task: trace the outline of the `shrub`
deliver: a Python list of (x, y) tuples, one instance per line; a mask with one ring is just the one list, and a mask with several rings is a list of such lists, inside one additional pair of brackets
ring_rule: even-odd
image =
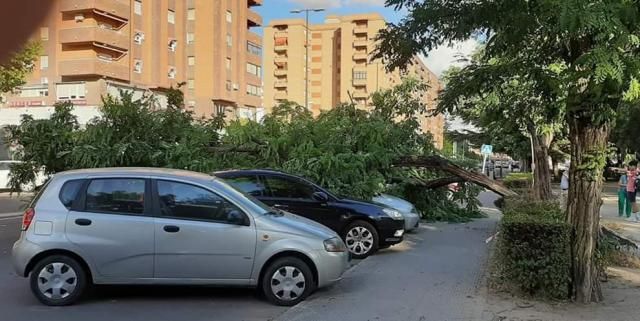
[(571, 226), (564, 222), (564, 215), (556, 203), (552, 202), (534, 202), (522, 196), (505, 200), (498, 257), (500, 261), (501, 274), (505, 281), (528, 295), (558, 299), (566, 299), (569, 293), (570, 271), (570, 248)]
[(533, 178), (532, 173), (509, 173), (503, 181), (506, 187), (513, 189), (527, 189), (532, 186)]

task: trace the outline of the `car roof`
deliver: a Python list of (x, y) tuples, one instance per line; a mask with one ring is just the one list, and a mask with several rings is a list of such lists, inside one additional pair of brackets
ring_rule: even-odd
[(185, 170), (166, 168), (136, 167), (113, 167), (111, 168), (103, 168), (81, 169), (65, 171), (56, 174), (56, 177), (61, 178), (80, 178), (90, 176), (116, 176), (120, 175), (127, 176), (135, 175), (174, 178), (181, 178), (198, 180), (203, 181), (208, 181), (215, 180), (215, 178), (209, 175), (202, 173)]

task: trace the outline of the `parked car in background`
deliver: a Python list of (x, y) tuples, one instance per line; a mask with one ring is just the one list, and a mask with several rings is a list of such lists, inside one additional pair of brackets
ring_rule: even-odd
[(218, 177), (224, 179), (244, 192), (275, 208), (303, 216), (323, 224), (335, 231), (341, 236), (353, 257), (360, 259), (375, 253), (379, 248), (385, 248), (401, 242), (403, 238), (405, 225), (403, 215), (397, 210), (367, 202), (338, 197), (317, 185), (303, 178), (296, 176), (272, 170), (233, 170), (213, 173)]
[(339, 279), (348, 266), (349, 254), (344, 243), (336, 233), (323, 225), (296, 215), (274, 210), (250, 196), (240, 192), (223, 181), (204, 174), (178, 170), (133, 168), (111, 168), (71, 171), (57, 174), (40, 190), (24, 214), (21, 235), (13, 248), (13, 260), (18, 275), (30, 278), (31, 290), (41, 302), (48, 305), (67, 305), (77, 301), (90, 284), (126, 284), (217, 285), (259, 287), (268, 299), (278, 305), (294, 305), (305, 298), (318, 287), (326, 286)]
[(413, 204), (401, 198), (394, 196), (386, 194), (381, 194), (372, 198), (372, 202), (380, 204), (392, 208), (398, 211), (403, 215), (405, 222), (405, 232), (408, 232), (419, 226), (420, 216), (417, 210)]
[[(10, 175), (9, 177), (11, 167), (12, 165), (21, 163), (20, 161), (8, 160), (0, 161), (0, 190), (10, 190)], [(36, 175), (36, 181), (32, 184), (26, 184), (21, 187), (21, 191), (34, 191), (37, 187), (42, 185), (46, 181), (46, 177), (42, 171)]]

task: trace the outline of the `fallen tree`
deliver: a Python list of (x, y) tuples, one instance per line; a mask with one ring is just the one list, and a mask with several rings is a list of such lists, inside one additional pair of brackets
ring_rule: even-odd
[[(472, 172), (454, 164), (446, 159), (436, 155), (429, 156), (404, 156), (397, 159), (392, 164), (397, 167), (414, 167), (441, 170), (465, 181), (471, 182), (491, 190), (502, 196), (512, 196), (517, 194), (502, 184), (496, 181), (490, 179), (486, 176), (480, 173)], [(433, 183), (429, 184), (426, 181), (424, 185), (438, 185)], [(439, 183), (446, 182), (447, 180), (442, 179)]]

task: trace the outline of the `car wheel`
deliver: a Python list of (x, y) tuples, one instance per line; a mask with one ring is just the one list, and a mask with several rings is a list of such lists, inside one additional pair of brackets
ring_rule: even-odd
[(36, 264), (30, 276), (30, 282), (31, 290), (39, 301), (46, 305), (53, 306), (61, 306), (73, 304), (81, 297), (87, 285), (86, 273), (81, 265), (74, 259), (70, 257), (62, 255), (54, 255), (45, 258)]
[(293, 306), (305, 299), (315, 288), (315, 284), (310, 267), (303, 261), (294, 257), (285, 257), (276, 260), (267, 267), (262, 277), (262, 289), (267, 299), (274, 304), (282, 306)]
[(378, 234), (377, 231), (373, 225), (364, 221), (354, 221), (346, 227), (343, 238), (348, 249), (351, 253), (353, 258), (358, 259), (363, 259), (374, 253), (378, 250), (379, 244)]

